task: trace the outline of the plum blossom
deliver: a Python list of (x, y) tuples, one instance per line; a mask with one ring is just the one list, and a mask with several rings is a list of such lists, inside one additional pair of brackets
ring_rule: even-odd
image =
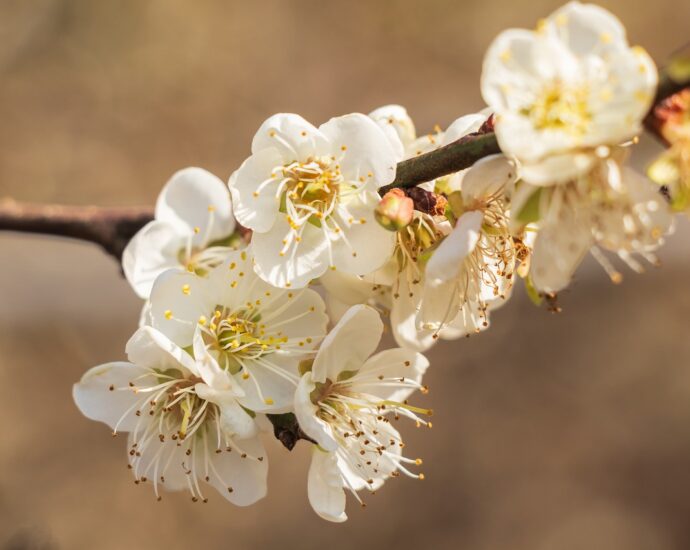
[[(393, 334), (399, 345), (422, 351), (431, 347), (438, 338), (453, 339), (480, 331), (488, 326), (489, 311), (503, 303), (510, 293), (515, 256), (514, 242), (508, 230), (505, 191), (517, 178), (516, 164), (499, 155), (479, 163), (474, 167), (430, 183), (439, 192), (451, 194), (461, 217), (455, 229), (446, 216), (433, 215), (416, 211), (411, 222), (397, 231), (395, 253), (388, 264), (373, 274), (360, 278), (340, 273), (329, 273), (320, 279), (328, 292), (327, 298), (331, 314), (337, 317), (351, 304), (368, 303), (389, 315)], [(436, 146), (442, 146), (478, 130), (488, 119), (484, 113), (464, 115), (455, 121), (441, 134)], [(460, 246), (460, 240), (473, 239), (472, 235), (478, 236), (470, 245)], [(431, 280), (428, 274), (429, 264), (434, 269)], [(486, 214), (486, 228), (482, 226)]]
[(608, 158), (597, 163), (593, 169), (566, 184), (547, 188), (522, 183), (512, 198), (512, 207), (515, 213), (514, 224), (529, 223), (537, 230), (532, 247), (529, 274), (535, 289), (545, 292), (556, 292), (568, 285), (577, 267), (587, 253), (591, 252), (616, 283), (623, 277), (602, 254), (600, 248), (615, 253), (635, 271), (641, 272), (643, 267), (636, 258), (636, 255), (656, 265), (657, 261), (653, 253), (664, 241), (664, 236), (674, 230), (674, 219), (667, 203), (656, 185), (616, 159)]
[(115, 435), (120, 432), (129, 432), (128, 445), (129, 464), (137, 484), (150, 481), (159, 500), (161, 488), (174, 491), (187, 489), (195, 501), (207, 501), (201, 482), (206, 482), (232, 503), (242, 506), (250, 505), (265, 496), (268, 465), (255, 420), (240, 405), (232, 392), (214, 387), (213, 375), (189, 354), (153, 328), (145, 327), (138, 330), (127, 344), (126, 350), (130, 362), (114, 362), (91, 368), (73, 388), (74, 399), (81, 412), (90, 419), (106, 423)]
[(312, 289), (289, 290), (274, 288), (257, 276), (252, 269), (251, 248), (240, 251), (230, 252), (226, 260), (203, 277), (189, 272), (170, 270), (159, 276), (152, 290), (150, 316), (152, 325), (181, 347), (193, 349), (196, 360), (212, 373), (216, 388), (232, 390), (243, 407), (258, 412), (285, 412), (290, 409), (299, 378), (298, 365), (302, 360), (313, 358), (316, 347), (326, 333), (327, 320), (323, 299)]
[(595, 5), (570, 2), (540, 22), (536, 31), (513, 29), (502, 32), (493, 42), (485, 56), (481, 82), (482, 96), (496, 115), (495, 131), (503, 152), (518, 158), (522, 165), (522, 179), (536, 185), (548, 185), (567, 181), (588, 171), (597, 160), (597, 147), (614, 146), (630, 139), (641, 131), (641, 123), (653, 100), (658, 78), (654, 63), (642, 48), (628, 46), (625, 30), (619, 20), (607, 11)]
[(309, 370), (301, 378), (294, 400), (295, 414), (303, 431), (315, 441), (308, 479), (308, 497), (313, 508), (321, 517), (339, 523), (348, 519), (345, 511), (346, 489), (362, 502), (357, 492), (363, 489), (375, 491), (389, 478), (403, 474), (423, 480), (423, 474), (412, 473), (405, 464), (421, 464), (421, 460), (407, 458), (402, 455), (403, 444), (400, 434), (391, 424), (391, 417), (407, 416), (419, 424), (428, 423), (417, 415), (432, 412), (409, 405), (406, 399), (416, 390), (425, 390), (420, 381), (429, 364), (426, 358), (417, 352), (400, 348), (385, 350), (373, 355), (383, 334), (383, 325), (376, 310), (364, 305), (350, 308), (324, 340)]
[[(470, 168), (452, 176), (446, 184), (449, 191), (449, 204), (457, 220), (451, 233), (435, 248), (426, 266), (426, 285), (457, 299), (456, 307), (463, 322), (464, 333), (480, 330), (488, 326), (489, 311), (503, 304), (510, 295), (517, 261), (517, 247), (510, 231), (507, 193), (517, 178), (517, 167), (513, 161), (502, 155), (493, 155), (483, 159)], [(434, 328), (435, 320), (421, 318), (428, 328)]]
[(255, 270), (264, 280), (277, 287), (303, 287), (329, 269), (360, 275), (375, 271), (388, 260), (393, 249), (393, 235), (378, 225), (374, 217), (374, 210), (380, 199), (376, 190), (394, 180), (396, 164), (400, 160), (385, 133), (369, 118), (358, 113), (334, 118), (317, 128), (295, 114), (277, 114), (265, 121), (254, 137), (251, 155), (231, 178), (229, 184), (238, 221), (253, 230), (252, 249)]
[(202, 274), (222, 262), (229, 251), (241, 245), (241, 239), (232, 237), (236, 225), (233, 217), (229, 193), (223, 182), (212, 174), (200, 168), (186, 168), (175, 173), (161, 191), (156, 204), (154, 220), (145, 225), (130, 241), (124, 251), (122, 261), (125, 276), (138, 296), (147, 300), (156, 277), (166, 270), (172, 268), (184, 269)]

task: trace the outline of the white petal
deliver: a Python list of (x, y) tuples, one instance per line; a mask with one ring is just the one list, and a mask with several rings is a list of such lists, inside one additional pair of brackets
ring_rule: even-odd
[(273, 148), (260, 149), (247, 159), (231, 177), (228, 185), (232, 196), (234, 211), (238, 221), (244, 226), (258, 232), (265, 232), (270, 230), (279, 214), (280, 198), (277, 192), (282, 176), (282, 168), (285, 162), (277, 149)]
[(568, 285), (575, 271), (592, 244), (591, 230), (587, 225), (577, 219), (575, 213), (571, 212), (569, 208), (563, 208), (560, 216), (551, 223), (543, 225), (539, 230), (534, 245), (529, 272), (534, 286), (541, 291), (556, 292)]
[(87, 418), (106, 423), (111, 429), (121, 431), (130, 431), (136, 426), (139, 419), (135, 414), (137, 403), (142, 401), (142, 396), (130, 389), (129, 384), (133, 383), (140, 387), (156, 384), (156, 378), (148, 369), (124, 362), (115, 362), (94, 367), (87, 371), (79, 382), (73, 386), (73, 398), (78, 408)]
[(229, 392), (236, 397), (241, 397), (245, 394), (231, 375), (220, 367), (216, 358), (211, 354), (208, 346), (203, 342), (202, 329), (200, 325), (196, 328), (193, 340), (193, 349), (196, 365), (197, 373), (207, 385), (216, 391)]
[(433, 285), (441, 284), (457, 277), (462, 267), (462, 262), (473, 250), (479, 239), (479, 233), (483, 220), (483, 214), (479, 211), (471, 211), (465, 213), (459, 218), (453, 231), (442, 242), (434, 252), (426, 266), (426, 276), (429, 283)]
[(425, 293), (423, 284), (421, 280), (416, 284), (411, 284), (410, 279), (412, 275), (403, 270), (399, 275), (392, 298), (390, 313), (390, 322), (394, 338), (399, 345), (418, 351), (423, 351), (430, 348), (435, 341), (433, 337), (434, 331), (418, 328), (418, 314)]
[[(164, 489), (168, 491), (178, 491), (188, 489), (189, 476), (184, 465), (189, 459), (185, 454), (187, 446), (182, 446), (170, 438), (166, 438), (162, 443), (156, 440), (142, 448), (138, 445), (139, 451), (135, 454), (128, 454), (128, 460), (136, 479), (147, 478), (152, 482), (156, 484), (159, 489)], [(132, 449), (135, 441), (131, 432), (128, 438), (128, 449)]]
[[(267, 483), (268, 463), (263, 445), (258, 437), (245, 439), (234, 442), (232, 451), (217, 453), (209, 448), (209, 460), (212, 465), (209, 469), (209, 482), (225, 498), (237, 506), (247, 506), (256, 502), (265, 496), (267, 492)], [(246, 453), (247, 457), (242, 459), (242, 453)], [(259, 456), (263, 460), (258, 460)]]
[(338, 270), (357, 275), (365, 275), (373, 272), (380, 268), (391, 258), (395, 244), (395, 232), (384, 229), (375, 219), (374, 210), (379, 201), (378, 193), (369, 191), (364, 191), (351, 199), (339, 209), (339, 224), (343, 229), (343, 234), (336, 240), (332, 242), (333, 263)]
[(343, 176), (350, 182), (359, 182), (361, 177), (375, 190), (394, 181), (397, 162), (403, 160), (395, 152), (384, 132), (375, 122), (365, 115), (355, 113), (339, 117), (333, 118), (321, 126), (320, 130), (326, 135), (332, 145), (332, 153), (338, 160)]
[[(375, 395), (383, 400), (402, 402), (415, 390), (407, 388), (397, 388), (377, 383), (377, 377), (382, 376), (387, 379), (399, 380), (404, 379), (421, 383), (422, 378), (430, 363), (423, 355), (412, 350), (401, 348), (395, 348), (382, 351), (368, 359), (358, 373), (350, 380), (357, 392)], [(362, 381), (363, 377), (367, 379)]]
[(195, 391), (200, 398), (218, 405), (220, 412), (221, 427), (226, 432), (241, 439), (246, 439), (256, 436), (258, 432), (258, 428), (254, 420), (238, 403), (234, 392), (230, 390), (218, 390), (202, 383), (195, 384)]
[(327, 240), (323, 230), (307, 222), (301, 233), (301, 242), (294, 244), (282, 257), (281, 252), (284, 247), (283, 240), (288, 238), (291, 229), (285, 217), (281, 215), (276, 220), (271, 230), (265, 233), (255, 233), (252, 238), (252, 248), (255, 261), (255, 271), (259, 276), (272, 285), (283, 288), (289, 287), (298, 288), (306, 286), (310, 280), (317, 278), (325, 272), (328, 266), (328, 259)]
[(189, 372), (198, 375), (195, 362), (191, 355), (174, 343), (162, 333), (152, 327), (146, 326), (136, 331), (127, 343), (125, 348), (128, 357), (131, 362), (140, 367), (163, 370), (175, 369), (185, 375)]
[(501, 191), (516, 181), (517, 177), (517, 167), (516, 162), (503, 155), (499, 154), (489, 156), (482, 159), (476, 163), (464, 173), (461, 185), (462, 193), (463, 197), (467, 202), (488, 197)]
[(234, 231), (235, 224), (229, 194), (224, 182), (206, 170), (192, 167), (181, 170), (174, 174), (164, 187), (157, 200), (155, 215), (156, 220), (163, 221), (180, 228), (181, 232), (192, 235), (198, 227), (196, 239), (200, 242), (205, 236), (207, 243), (228, 236)]
[(442, 141), (442, 145), (446, 145), (455, 141), (473, 132), (477, 132), (487, 119), (487, 117), (483, 114), (469, 114), (456, 119), (446, 130)]
[(314, 446), (308, 477), (308, 497), (313, 510), (322, 518), (334, 522), (343, 522), (347, 520), (345, 512), (346, 498), (341, 475), (338, 468), (337, 459), (335, 454), (323, 451)]
[(272, 116), (264, 122), (253, 138), (252, 147), (252, 153), (256, 154), (265, 149), (273, 148), (278, 150), (285, 164), (295, 161), (304, 161), (307, 157), (327, 154), (329, 146), (327, 138), (316, 128), (299, 115), (280, 113)]
[(186, 246), (186, 237), (180, 234), (174, 225), (167, 222), (154, 220), (145, 225), (128, 243), (123, 253), (122, 260), (123, 270), (128, 281), (139, 297), (146, 299), (149, 295), (156, 277), (166, 270), (180, 266), (178, 254)]
[(209, 292), (207, 280), (188, 272), (175, 270), (169, 270), (160, 275), (154, 284), (150, 297), (152, 325), (181, 347), (191, 346), (197, 322), (202, 315), (208, 315), (212, 311), (216, 304)]
[(377, 311), (369, 306), (359, 305), (350, 308), (323, 341), (314, 361), (312, 371), (315, 382), (324, 382), (328, 379), (336, 381), (340, 372), (359, 369), (378, 346), (383, 330), (383, 324)]
[(569, 181), (587, 173), (598, 160), (595, 155), (580, 152), (556, 155), (552, 155), (536, 162), (522, 163), (520, 173), (522, 180), (533, 185), (544, 186), (548, 186), (555, 185)]
[(412, 144), (416, 138), (416, 132), (414, 124), (407, 112), (405, 108), (399, 105), (386, 105), (371, 112), (368, 116), (374, 120), (385, 132), (392, 144), (397, 155), (402, 158), (405, 152)]
[(329, 424), (324, 421), (317, 416), (318, 408), (311, 400), (311, 394), (316, 387), (313, 378), (312, 373), (307, 372), (303, 375), (295, 392), (294, 397), (294, 412), (300, 428), (310, 437), (316, 441), (323, 449), (330, 451), (334, 451), (338, 449), (338, 443), (335, 439)]
[(606, 10), (594, 4), (584, 4), (577, 2), (569, 2), (548, 17), (545, 31), (565, 43), (569, 50), (573, 51), (577, 56), (584, 56), (590, 54), (601, 55), (607, 51), (627, 46), (626, 32), (620, 21), (612, 14)]
[[(347, 438), (345, 450), (353, 455), (354, 460), (346, 461), (340, 452), (338, 459), (338, 467), (346, 482), (346, 486), (358, 491), (364, 489), (371, 491), (378, 490), (383, 484), (398, 468), (397, 458), (401, 455), (401, 438), (399, 432), (388, 422), (382, 420), (377, 422), (377, 428), (379, 444), (386, 447), (387, 454), (379, 454), (368, 466), (362, 459), (360, 453), (361, 445), (356, 438)], [(349, 465), (357, 462), (361, 466), (355, 469)]]

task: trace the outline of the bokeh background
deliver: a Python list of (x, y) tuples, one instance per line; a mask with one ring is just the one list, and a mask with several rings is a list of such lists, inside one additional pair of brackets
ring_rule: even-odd
[[(623, 285), (613, 286), (594, 262), (587, 262), (561, 300), (565, 312), (555, 316), (532, 306), (520, 290), (508, 305), (494, 315), (491, 329), (480, 336), (441, 345), (431, 351), (430, 395), (419, 400), (436, 410), (433, 430), (402, 426), (411, 455), (424, 457), (426, 480), (393, 479), (361, 509), (351, 500), (348, 524), (331, 526), (311, 512), (306, 498), (307, 446), (290, 453), (271, 440), (270, 496), (250, 509), (235, 508), (216, 497), (206, 505), (193, 504), (185, 494), (170, 494), (157, 504), (150, 487), (134, 485), (127, 469), (123, 439), (112, 439), (106, 427), (83, 419), (71, 402), (71, 386), (89, 366), (124, 357), (124, 344), (136, 326), (140, 305), (120, 275), (117, 265), (91, 244), (0, 233), (0, 549), (233, 548), (392, 548), (678, 550), (690, 548), (690, 272), (688, 223), (682, 223), (661, 255), (665, 265), (642, 276), (628, 273)], [(552, 0), (241, 1), (125, 0), (0, 0), (0, 195), (29, 201), (108, 205), (151, 204), (168, 176), (185, 165), (201, 165), (225, 179), (248, 154), (251, 137), (262, 121), (276, 111), (298, 112), (317, 124), (333, 116), (394, 102), (406, 105), (422, 133), (482, 106), (477, 84), (484, 50), (499, 31), (510, 26), (529, 26), (560, 4)], [(633, 42), (642, 43), (659, 62), (689, 39), (690, 5), (686, 0), (618, 0), (600, 2), (622, 17)], [(641, 165), (656, 147), (650, 141), (642, 144), (636, 161)]]

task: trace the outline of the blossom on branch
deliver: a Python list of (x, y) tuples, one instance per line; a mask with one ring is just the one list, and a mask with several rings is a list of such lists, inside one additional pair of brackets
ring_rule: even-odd
[(177, 268), (203, 275), (210, 269), (221, 263), (228, 253), (242, 245), (242, 239), (233, 235), (236, 226), (229, 195), (227, 189), (221, 180), (212, 174), (200, 168), (186, 168), (175, 173), (161, 191), (156, 204), (155, 219), (142, 228), (128, 244), (123, 253), (122, 263), (125, 276), (138, 296), (147, 299), (156, 277), (168, 269)]
[(213, 375), (216, 387), (234, 391), (240, 404), (251, 411), (281, 413), (290, 409), (299, 378), (298, 367), (301, 360), (313, 358), (315, 349), (325, 334), (327, 321), (323, 299), (312, 289), (288, 290), (273, 287), (258, 277), (252, 270), (251, 247), (246, 250), (231, 252), (226, 260), (203, 277), (192, 273), (173, 270), (165, 272), (157, 279), (151, 294), (151, 324), (182, 348), (192, 348), (197, 361)]
[(571, 2), (540, 22), (536, 31), (516, 29), (506, 30), (495, 39), (485, 56), (481, 82), (483, 98), (496, 115), (495, 130), (502, 152), (516, 157), (522, 165), (522, 178), (531, 184), (548, 185), (567, 181), (587, 172), (598, 159), (597, 148), (601, 146), (615, 146), (640, 134), (642, 121), (652, 103), (658, 79), (655, 64), (642, 48), (628, 46), (625, 30), (619, 20), (607, 11), (595, 5)]
[(393, 248), (393, 235), (376, 223), (374, 212), (379, 200), (377, 189), (394, 181), (396, 163), (400, 160), (385, 133), (369, 118), (358, 113), (334, 118), (317, 128), (298, 115), (278, 114), (265, 121), (252, 141), (252, 154), (232, 176), (229, 183), (238, 222), (253, 230), (252, 249), (256, 272), (267, 282), (278, 287), (303, 287), (329, 269), (360, 275), (375, 271), (389, 258)]
[(250, 505), (265, 496), (268, 465), (255, 420), (242, 408), (232, 392), (218, 392), (208, 370), (201, 367), (194, 358), (155, 329), (143, 327), (127, 343), (127, 354), (131, 362), (108, 363), (90, 369), (74, 387), (73, 394), (76, 404), (86, 417), (109, 424), (114, 433), (129, 432), (128, 447), (129, 463), (137, 484), (150, 481), (160, 501), (160, 488), (174, 491), (189, 490), (193, 501), (207, 500), (200, 481), (208, 483), (230, 502), (242, 506)]
[(311, 505), (322, 518), (337, 522), (345, 521), (345, 490), (349, 491), (362, 503), (357, 492), (364, 489), (375, 492), (388, 478), (402, 474), (423, 480), (423, 475), (412, 473), (404, 464), (421, 464), (421, 459), (409, 459), (402, 455), (403, 442), (399, 433), (390, 423), (402, 415), (412, 419), (419, 425), (429, 423), (417, 414), (430, 415), (431, 411), (408, 405), (407, 398), (416, 390), (427, 391), (420, 381), (429, 363), (420, 353), (401, 348), (385, 350), (373, 355), (383, 334), (383, 325), (376, 310), (360, 304), (350, 309), (324, 340), (309, 370), (304, 373), (295, 394), (295, 414), (303, 431), (315, 441), (308, 481), (308, 494)]

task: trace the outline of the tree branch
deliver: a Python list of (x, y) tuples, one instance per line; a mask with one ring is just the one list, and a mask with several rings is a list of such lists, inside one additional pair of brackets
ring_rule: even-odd
[(109, 254), (119, 260), (128, 241), (147, 223), (153, 219), (153, 209), (149, 207), (112, 207), (45, 205), (18, 202), (7, 198), (0, 200), (0, 230), (4, 230), (60, 236), (91, 242), (99, 245)]

